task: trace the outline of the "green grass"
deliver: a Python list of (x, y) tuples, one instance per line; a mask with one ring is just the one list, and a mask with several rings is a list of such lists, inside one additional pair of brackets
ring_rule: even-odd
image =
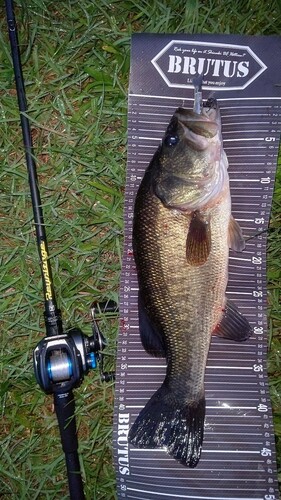
[[(126, 116), (129, 67), (130, 35), (134, 32), (236, 33), (254, 35), (280, 34), (281, 28), (281, 1), (241, 0), (137, 1), (79, 1), (16, 0), (16, 9), (20, 42), (39, 178), (57, 295), (66, 326), (77, 325), (86, 333), (91, 333), (89, 307), (93, 300), (117, 299), (121, 262), (123, 230), (123, 199), (126, 163)], [(0, 498), (43, 499), (67, 498), (64, 463), (51, 398), (44, 395), (35, 383), (32, 367), (32, 350), (44, 333), (41, 280), (34, 234), (27, 178), (3, 5), (0, 9), (0, 84), (1, 202), (0, 288), (1, 292), (0, 377), (1, 418), (0, 433)], [(115, 486), (111, 442), (113, 403), (113, 384), (101, 385), (98, 372), (92, 372), (77, 392), (77, 412), (83, 473), (87, 499), (115, 499)], [(268, 273), (270, 344), (269, 363), (270, 381), (276, 432), (279, 470), (281, 466), (281, 351), (280, 280), (280, 223), (281, 177), (279, 168), (276, 186), (268, 249)], [(104, 319), (101, 326), (109, 341), (108, 352), (114, 354), (117, 324), (114, 320)], [(113, 355), (109, 365), (115, 364)]]

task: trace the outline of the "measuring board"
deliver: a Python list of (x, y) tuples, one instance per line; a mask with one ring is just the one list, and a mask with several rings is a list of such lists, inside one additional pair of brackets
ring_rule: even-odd
[[(184, 499), (221, 500), (274, 500), (279, 499), (275, 458), (274, 435), (266, 369), (267, 336), (266, 263), (266, 232), (270, 212), (281, 124), (281, 87), (276, 85), (281, 83), (281, 37), (250, 37), (226, 35), (159, 35), (141, 34), (133, 36), (128, 119), (128, 161), (125, 200), (125, 239), (120, 294), (120, 328), (118, 346), (114, 433), (114, 446), (118, 498), (150, 500)], [(245, 343), (236, 343), (216, 337), (212, 338), (205, 375), (206, 403), (205, 434), (200, 462), (195, 469), (185, 468), (160, 449), (138, 449), (128, 444), (128, 431), (143, 407), (163, 382), (165, 375), (165, 360), (152, 358), (145, 352), (140, 341), (138, 322), (138, 283), (132, 248), (132, 228), (135, 196), (144, 172), (163, 137), (171, 117), (178, 106), (193, 108), (192, 77), (200, 68), (203, 73), (203, 99), (212, 93), (218, 99), (221, 112), (223, 143), (228, 159), (233, 215), (240, 225), (247, 242), (245, 250), (241, 253), (230, 252), (227, 297), (233, 300), (252, 325), (254, 335)]]

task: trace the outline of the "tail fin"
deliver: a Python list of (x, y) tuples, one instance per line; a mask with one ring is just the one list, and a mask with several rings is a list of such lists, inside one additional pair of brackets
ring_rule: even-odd
[(205, 397), (191, 404), (177, 403), (171, 392), (166, 386), (162, 385), (148, 402), (137, 418), (130, 430), (129, 435), (129, 441), (135, 446), (141, 448), (160, 448), (165, 447), (168, 453), (185, 466), (196, 467), (200, 457), (203, 439), (205, 412)]

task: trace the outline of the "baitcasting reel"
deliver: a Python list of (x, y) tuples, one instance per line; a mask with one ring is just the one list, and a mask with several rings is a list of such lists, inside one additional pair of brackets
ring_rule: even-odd
[(103, 372), (103, 360), (104, 356), (102, 352), (106, 345), (106, 340), (99, 328), (96, 318), (96, 314), (100, 312), (117, 312), (117, 305), (113, 300), (108, 302), (99, 304), (95, 303), (91, 305), (92, 326), (93, 336), (84, 335), (81, 330), (77, 328), (73, 328), (69, 330), (64, 334), (55, 336), (48, 336), (41, 340), (35, 349), (33, 355), (34, 368), (36, 379), (41, 388), (48, 394), (67, 392), (80, 385), (83, 380), (85, 374), (91, 369), (96, 368), (98, 361), (99, 364), (102, 381), (109, 381), (115, 379), (115, 372)]

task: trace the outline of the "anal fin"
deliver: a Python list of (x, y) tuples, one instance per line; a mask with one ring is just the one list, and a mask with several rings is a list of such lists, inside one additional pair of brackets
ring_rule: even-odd
[(235, 304), (228, 300), (227, 299), (222, 318), (221, 320), (213, 332), (214, 335), (238, 342), (245, 341), (251, 336), (252, 332), (251, 326), (248, 321), (239, 311)]
[(194, 266), (198, 266), (204, 264), (207, 260), (210, 253), (211, 247), (211, 233), (210, 226), (209, 222), (204, 219), (199, 212), (194, 212), (191, 220), (187, 237), (186, 244), (186, 258), (188, 263)]

